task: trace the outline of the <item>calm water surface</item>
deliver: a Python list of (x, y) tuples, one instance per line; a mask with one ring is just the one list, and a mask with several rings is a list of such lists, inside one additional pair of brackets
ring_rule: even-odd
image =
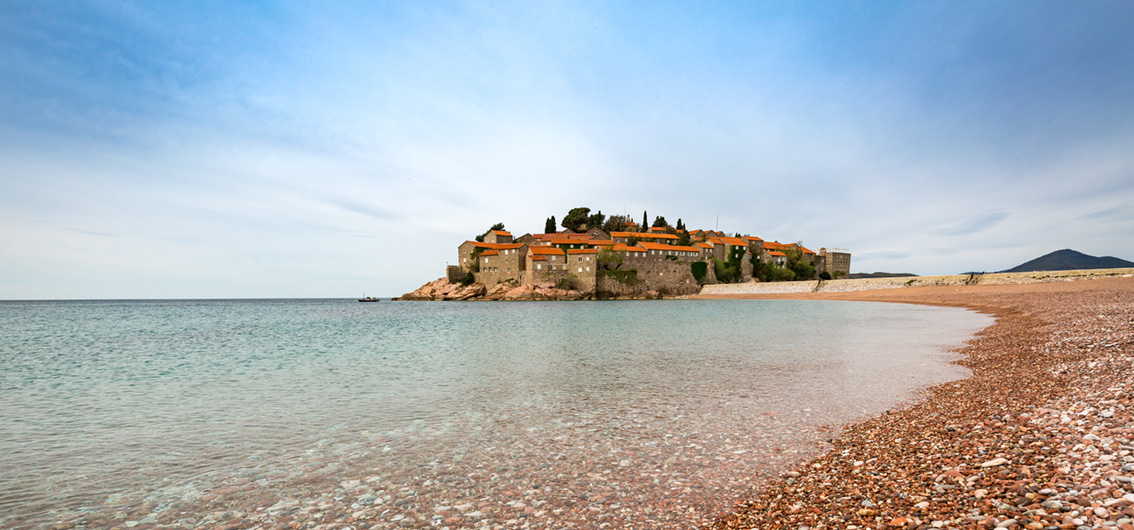
[[(770, 475), (817, 446), (838, 425), (892, 408), (919, 388), (965, 376), (947, 352), (992, 322), (989, 317), (958, 309), (870, 303), (794, 301), (702, 301), (519, 303), (360, 303), (340, 300), (235, 301), (0, 302), (0, 527), (28, 527), (117, 513), (120, 520), (143, 515), (188, 527), (213, 524), (204, 502), (226, 486), (242, 486), (245, 501), (254, 505), (264, 489), (272, 492), (263, 502), (319, 496), (367, 509), (373, 523), (436, 525), (463, 499), (490, 500), (485, 520), (505, 521), (517, 502), (504, 499), (525, 490), (526, 506), (548, 506), (524, 524), (554, 526), (576, 516), (600, 517), (617, 526), (637, 517), (643, 526), (666, 526), (666, 505), (705, 517), (727, 508), (755, 477)], [(598, 496), (601, 515), (578, 511)], [(365, 489), (378, 500), (355, 502)]]

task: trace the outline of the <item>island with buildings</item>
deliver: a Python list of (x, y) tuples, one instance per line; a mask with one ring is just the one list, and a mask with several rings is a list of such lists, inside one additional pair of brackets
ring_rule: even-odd
[(445, 276), (399, 298), (403, 300), (554, 300), (659, 298), (697, 294), (707, 284), (833, 279), (848, 276), (850, 268), (849, 250), (823, 247), (817, 253), (799, 242), (781, 243), (738, 233), (730, 235), (718, 230), (688, 230), (680, 220), (672, 227), (660, 216), (649, 227), (634, 222), (623, 216), (590, 215), (587, 208), (575, 208), (563, 219), (563, 230), (555, 231), (554, 217), (548, 219), (544, 233), (526, 233), (516, 238), (500, 224), (457, 246), (457, 263), (447, 267)]

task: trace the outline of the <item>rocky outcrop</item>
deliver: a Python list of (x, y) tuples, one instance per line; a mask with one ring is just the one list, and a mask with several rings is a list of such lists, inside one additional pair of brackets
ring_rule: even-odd
[(567, 300), (588, 300), (593, 298), (592, 294), (570, 289), (563, 289), (549, 283), (526, 285), (510, 282), (500, 283), (490, 290), (480, 283), (474, 283), (467, 285), (449, 282), (446, 278), (440, 278), (398, 298), (398, 300), (421, 301), (497, 300), (506, 301)]
[(401, 300), (427, 301), (432, 300), (469, 300), (481, 297), (488, 291), (483, 284), (477, 283), (466, 285), (459, 283), (451, 283), (445, 278), (440, 278), (432, 282), (426, 284), (414, 291), (396, 299)]

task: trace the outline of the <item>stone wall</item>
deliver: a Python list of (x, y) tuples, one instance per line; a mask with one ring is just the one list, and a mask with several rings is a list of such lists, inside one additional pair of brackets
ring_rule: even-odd
[(927, 286), (974, 285), (1002, 285), (1068, 281), (1107, 277), (1134, 277), (1134, 268), (1064, 271), (1051, 271), (1016, 273), (991, 273), (980, 275), (959, 275), (832, 280), (819, 282), (814, 281), (725, 284), (705, 285), (701, 290), (701, 294), (709, 295), (764, 294), (779, 294), (809, 292), (847, 292)]
[(461, 283), (464, 279), (467, 273), (461, 269), (461, 267), (453, 265), (448, 265), (446, 271), (446, 277), (449, 283)]
[(644, 258), (625, 258), (621, 270), (637, 269), (637, 282), (624, 283), (606, 275), (599, 274), (596, 283), (597, 292), (604, 296), (629, 296), (643, 294), (647, 291), (656, 291), (664, 296), (695, 294), (701, 289), (692, 274), (689, 262)]

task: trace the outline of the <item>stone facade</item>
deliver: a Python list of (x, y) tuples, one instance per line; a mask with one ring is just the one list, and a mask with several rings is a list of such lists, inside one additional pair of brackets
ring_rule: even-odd
[[(547, 234), (525, 234), (517, 239), (504, 230), (488, 232), (483, 242), (466, 241), (458, 247), (458, 265), (447, 267), (446, 278), (449, 283), (461, 283), (472, 271), (476, 282), (491, 290), (502, 284), (521, 286), (552, 286), (579, 291), (587, 296), (604, 297), (638, 297), (646, 294), (670, 296), (698, 293), (700, 286), (692, 274), (692, 263), (706, 263), (706, 274), (701, 283), (717, 283), (713, 258), (728, 262), (730, 258), (739, 260), (741, 282), (752, 282), (751, 256), (758, 256), (765, 262), (784, 264), (787, 258), (781, 251), (789, 247), (797, 247), (819, 272), (825, 270), (849, 273), (850, 252), (839, 249), (823, 249), (818, 255), (798, 244), (786, 245), (749, 236), (731, 237), (716, 231), (696, 231), (681, 235), (659, 231), (651, 233), (629, 232), (606, 232), (595, 228), (583, 233), (562, 232)], [(691, 239), (696, 241), (688, 246), (677, 243)], [(609, 252), (616, 252), (615, 261), (611, 261)]]
[(816, 265), (817, 269), (821, 268), (820, 272), (824, 271), (834, 276), (845, 276), (850, 274), (850, 267), (851, 255), (848, 250), (835, 248), (820, 248), (818, 263)]
[(506, 231), (497, 230), (493, 230), (484, 236), (484, 242), (491, 244), (508, 244), (513, 243), (513, 238), (512, 234)]

